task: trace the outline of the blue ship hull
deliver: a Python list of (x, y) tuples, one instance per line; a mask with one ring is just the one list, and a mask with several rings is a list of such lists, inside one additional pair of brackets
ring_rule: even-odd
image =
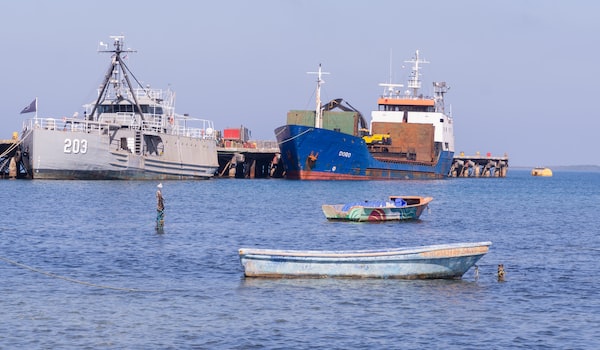
[(439, 179), (447, 177), (453, 160), (454, 152), (440, 151), (434, 162), (426, 163), (408, 160), (397, 160), (383, 161), (374, 158), (363, 139), (359, 137), (331, 130), (300, 125), (284, 125), (275, 130), (276, 137), (280, 148), (282, 162), (288, 179), (313, 180), (386, 180), (409, 179)]

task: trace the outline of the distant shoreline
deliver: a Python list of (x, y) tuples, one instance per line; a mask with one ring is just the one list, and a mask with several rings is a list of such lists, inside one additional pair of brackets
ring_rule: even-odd
[[(553, 170), (568, 171), (581, 171), (596, 172), (600, 172), (600, 166), (596, 165), (575, 165), (569, 166), (559, 165), (556, 165), (552, 166), (547, 166), (547, 168), (549, 168)], [(529, 170), (534, 168), (537, 166), (510, 166), (509, 170), (510, 169), (525, 169)]]

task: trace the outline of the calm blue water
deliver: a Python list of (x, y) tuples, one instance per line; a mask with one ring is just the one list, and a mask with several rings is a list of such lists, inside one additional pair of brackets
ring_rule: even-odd
[[(534, 178), (526, 170), (511, 170), (505, 179), (451, 179), (439, 181), (357, 182), (301, 182), (271, 179), (258, 180), (218, 179), (208, 181), (164, 183), (163, 193), (166, 202), (165, 233), (159, 236), (154, 229), (156, 182), (0, 181), (4, 213), (0, 229), (0, 348), (51, 348), (96, 349), (101, 348), (178, 349), (182, 348), (269, 349), (313, 348), (494, 349), (596, 349), (600, 347), (600, 294), (598, 290), (600, 272), (600, 173), (554, 171), (553, 178)], [(478, 280), (470, 269), (461, 281), (421, 281), (322, 279), (266, 280), (245, 278), (236, 251), (241, 247), (301, 249), (365, 249), (486, 240), (494, 242), (489, 253), (480, 260)], [(321, 204), (384, 198), (394, 193), (434, 196), (434, 200), (419, 222), (371, 224), (326, 222), (320, 208)], [(505, 264), (506, 282), (497, 282), (497, 264)]]

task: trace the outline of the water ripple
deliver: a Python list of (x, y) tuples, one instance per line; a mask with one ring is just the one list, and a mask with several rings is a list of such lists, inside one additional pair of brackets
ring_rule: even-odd
[[(4, 194), (13, 204), (9, 219), (0, 224), (0, 256), (50, 274), (39, 273), (1, 260), (0, 305), (0, 348), (155, 348), (168, 349), (191, 348), (266, 349), (314, 348), (340, 349), (357, 348), (563, 349), (590, 349), (599, 347), (597, 326), (600, 322), (600, 306), (596, 285), (600, 240), (597, 234), (600, 175), (593, 173), (557, 173), (546, 181), (530, 177), (526, 171), (513, 171), (505, 179), (451, 179), (444, 181), (352, 182), (307, 182), (276, 180), (225, 180), (164, 183), (163, 193), (166, 201), (165, 234), (157, 234), (154, 229), (154, 182), (76, 181), (3, 181)], [(481, 240), (494, 241), (490, 251), (479, 263), (479, 277), (469, 270), (462, 280), (421, 281), (326, 279), (244, 279), (236, 250), (241, 246), (298, 249), (364, 249)], [(404, 223), (359, 224), (325, 221), (320, 204), (385, 198), (391, 194), (415, 194), (435, 197), (430, 209), (419, 221)], [(498, 263), (506, 267), (506, 280), (498, 283), (496, 273)], [(576, 209), (564, 203), (579, 203)]]

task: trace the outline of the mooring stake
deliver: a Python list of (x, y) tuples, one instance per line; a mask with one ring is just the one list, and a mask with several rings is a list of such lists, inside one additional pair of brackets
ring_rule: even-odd
[(159, 183), (157, 186), (158, 189), (156, 193), (157, 203), (156, 230), (160, 233), (162, 233), (164, 228), (164, 199), (162, 195), (161, 188), (162, 190), (162, 183)]

